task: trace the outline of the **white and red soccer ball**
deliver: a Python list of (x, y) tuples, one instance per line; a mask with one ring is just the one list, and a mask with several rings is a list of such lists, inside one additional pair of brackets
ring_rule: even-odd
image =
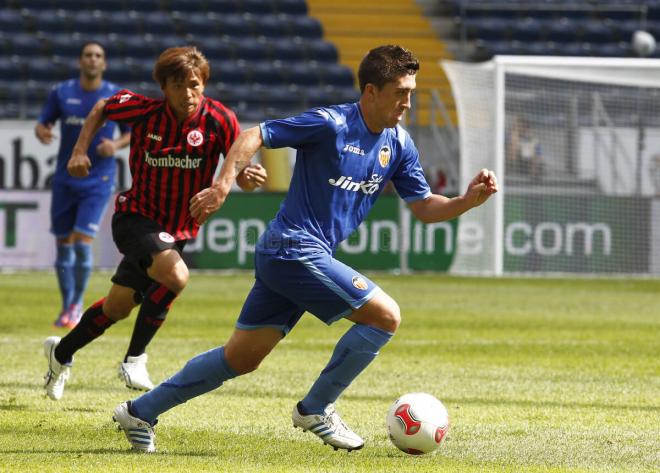
[(395, 446), (407, 454), (419, 455), (435, 451), (442, 443), (449, 429), (449, 419), (447, 411), (444, 405), (432, 395), (424, 393), (410, 393), (402, 396), (394, 402), (387, 415), (387, 426), (390, 439)]

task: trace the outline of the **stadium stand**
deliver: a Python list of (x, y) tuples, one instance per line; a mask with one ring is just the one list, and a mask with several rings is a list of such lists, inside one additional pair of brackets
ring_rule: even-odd
[[(455, 37), (465, 37), (476, 45), (475, 53), (468, 59), (485, 60), (497, 54), (620, 57), (635, 56), (630, 46), (631, 37), (637, 29), (646, 29), (656, 36), (660, 31), (660, 1), (626, 0), (622, 1), (606, 0), (597, 2), (585, 0), (547, 0), (536, 2), (525, 0), (487, 0), (471, 1), (449, 0), (451, 14), (455, 17)], [(660, 51), (656, 51), (653, 57), (660, 57)]]
[(149, 95), (160, 94), (158, 87), (151, 79), (151, 68), (158, 53), (169, 46), (196, 44), (211, 61), (212, 77), (206, 92), (238, 110), (240, 120), (248, 122), (298, 112), (312, 106), (335, 102), (356, 100), (359, 95), (350, 69), (337, 63), (339, 57), (336, 47), (324, 39), (322, 25), (316, 18), (309, 16), (306, 0), (204, 0), (197, 2), (186, 0), (8, 0), (0, 3), (0, 118), (36, 118), (51, 86), (59, 80), (77, 76), (77, 58), (81, 44), (88, 40), (97, 40), (105, 46), (108, 58), (107, 78)]
[[(366, 51), (376, 46), (384, 44), (401, 44), (414, 51), (422, 63), (422, 68), (417, 80), (417, 90), (415, 110), (415, 117), (419, 125), (427, 125), (430, 121), (431, 89), (439, 90), (441, 98), (455, 123), (455, 109), (448, 82), (439, 64), (440, 59), (453, 57), (438, 36), (423, 13), (422, 8), (413, 0), (363, 0), (358, 2), (351, 0), (308, 0), (309, 13), (321, 22), (327, 39), (336, 45), (340, 54), (340, 62), (350, 68), (356, 76), (359, 63)], [(439, 126), (444, 123), (439, 115), (437, 119)]]

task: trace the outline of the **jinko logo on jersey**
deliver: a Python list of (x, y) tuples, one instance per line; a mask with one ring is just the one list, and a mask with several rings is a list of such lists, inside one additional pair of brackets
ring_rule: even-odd
[(356, 192), (361, 191), (365, 194), (370, 195), (378, 191), (380, 184), (384, 178), (374, 173), (368, 181), (353, 181), (352, 176), (342, 176), (337, 179), (329, 179), (328, 182), (333, 186), (349, 191)]
[(200, 157), (190, 157), (189, 155), (181, 156), (176, 156), (169, 154), (166, 156), (160, 156), (158, 157), (150, 155), (149, 152), (145, 152), (145, 162), (152, 167), (163, 167), (187, 169), (197, 169), (201, 166), (202, 158)]

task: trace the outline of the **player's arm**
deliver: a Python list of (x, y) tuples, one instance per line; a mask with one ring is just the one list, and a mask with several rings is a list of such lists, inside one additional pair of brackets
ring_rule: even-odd
[(114, 156), (118, 150), (127, 147), (130, 143), (131, 132), (128, 131), (121, 134), (118, 138), (114, 140), (106, 138), (102, 138), (102, 140), (97, 147), (96, 150), (99, 155), (106, 158)]
[(459, 216), (465, 212), (484, 203), (493, 194), (498, 190), (497, 180), (493, 172), (483, 168), (472, 180), (469, 184), (466, 192), (461, 196), (450, 198), (437, 194), (433, 194), (426, 198), (409, 203), (409, 207), (414, 216), (425, 223), (430, 223), (443, 221), (452, 219)]
[(204, 223), (208, 217), (222, 206), (236, 178), (249, 164), (251, 159), (263, 144), (260, 127), (256, 126), (241, 133), (231, 147), (223, 163), (218, 177), (211, 187), (204, 189), (191, 198), (190, 205), (190, 211), (193, 218), (200, 224)]
[(250, 192), (263, 185), (267, 178), (267, 172), (265, 168), (257, 163), (255, 164), (250, 164), (241, 171), (236, 178), (236, 181), (239, 187), (244, 191)]
[(77, 177), (84, 177), (88, 175), (91, 162), (87, 155), (87, 151), (95, 135), (103, 125), (106, 119), (104, 108), (108, 99), (101, 99), (93, 107), (86, 119), (76, 142), (73, 148), (71, 157), (67, 164), (67, 169), (70, 175)]
[(46, 145), (50, 144), (53, 140), (54, 136), (52, 129), (54, 125), (53, 123), (37, 123), (35, 127), (35, 134), (37, 138), (41, 143)]

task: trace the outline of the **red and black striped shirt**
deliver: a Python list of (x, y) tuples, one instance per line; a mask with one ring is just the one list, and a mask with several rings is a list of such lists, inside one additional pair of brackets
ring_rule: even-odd
[(204, 97), (197, 111), (182, 123), (178, 123), (165, 98), (153, 99), (123, 89), (109, 98), (104, 110), (107, 119), (132, 125), (129, 161), (132, 180), (131, 188), (117, 196), (114, 211), (140, 214), (157, 222), (178, 241), (195, 237), (200, 226), (192, 217), (189, 211), (189, 201), (195, 194), (211, 185), (221, 154), (225, 155), (240, 132), (239, 124), (234, 113), (218, 101)]

